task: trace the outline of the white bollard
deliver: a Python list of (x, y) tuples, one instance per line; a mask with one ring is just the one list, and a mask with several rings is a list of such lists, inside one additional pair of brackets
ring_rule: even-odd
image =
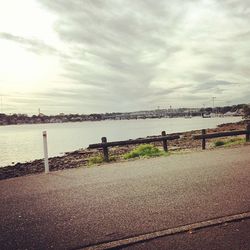
[(47, 139), (47, 132), (45, 131), (43, 131), (43, 137), (44, 153), (44, 159), (45, 173), (49, 173), (49, 167), (48, 158), (48, 154)]

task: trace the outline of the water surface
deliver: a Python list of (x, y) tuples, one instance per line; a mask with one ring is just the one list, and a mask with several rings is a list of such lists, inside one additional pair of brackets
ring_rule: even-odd
[(206, 119), (199, 117), (195, 117), (191, 119), (179, 118), (143, 119), (145, 120), (110, 120), (94, 122), (61, 123), (47, 124), (18, 125), (2, 126), (0, 128), (0, 166), (5, 166), (14, 162), (22, 162), (42, 158), (43, 156), (42, 131), (46, 130), (48, 134), (48, 138), (49, 156), (54, 156), (63, 154), (64, 152), (73, 151), (82, 148), (86, 148), (89, 144), (101, 142), (101, 137), (106, 136), (108, 141), (119, 140), (134, 139), (140, 137), (144, 137), (152, 135), (159, 135), (164, 130), (168, 133), (181, 132), (198, 129), (214, 128), (219, 124), (240, 121), (241, 117), (218, 117)]

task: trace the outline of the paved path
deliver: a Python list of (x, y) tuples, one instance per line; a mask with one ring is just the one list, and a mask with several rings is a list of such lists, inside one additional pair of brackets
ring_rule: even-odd
[(152, 159), (133, 161), (86, 169), (75, 169), (55, 172), (48, 175), (43, 174), (0, 181), (0, 244), (3, 249), (78, 249), (86, 246), (180, 226), (219, 217), (250, 211), (250, 146), (231, 149), (221, 149)]

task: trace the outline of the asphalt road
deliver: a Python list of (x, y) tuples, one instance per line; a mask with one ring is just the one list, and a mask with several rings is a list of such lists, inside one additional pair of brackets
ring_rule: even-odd
[(187, 232), (187, 233), (173, 235), (156, 239), (138, 244), (134, 244), (130, 246), (121, 248), (121, 249), (126, 250), (136, 250), (167, 249), (182, 250), (186, 249), (199, 250), (250, 250), (250, 219), (249, 219), (238, 222), (235, 222), (221, 225), (196, 231)]
[(222, 149), (165, 157), (133, 161), (86, 169), (74, 169), (55, 172), (47, 175), (42, 174), (0, 181), (0, 243), (1, 249), (76, 249), (91, 245), (175, 227), (224, 216), (250, 211), (250, 145), (232, 149)]

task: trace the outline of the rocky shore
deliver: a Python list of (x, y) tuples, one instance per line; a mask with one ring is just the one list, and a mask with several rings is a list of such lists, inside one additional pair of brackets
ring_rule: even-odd
[[(54, 171), (72, 168), (87, 167), (89, 166), (88, 162), (91, 157), (102, 156), (102, 150), (97, 150), (81, 149), (72, 152), (66, 153), (63, 156), (53, 157), (49, 159), (50, 170)], [(17, 163), (17, 164), (0, 168), (0, 180), (10, 178), (44, 172), (44, 166), (43, 159), (40, 159), (25, 163)], [(180, 135), (180, 139), (171, 141), (169, 141), (169, 151), (180, 150), (199, 150), (201, 146), (201, 142), (198, 140), (193, 140), (192, 135), (201, 133), (202, 132), (199, 130), (190, 131), (181, 133), (174, 133)], [(216, 128), (207, 130), (207, 134), (208, 133), (227, 131), (240, 130), (245, 129), (247, 124), (250, 120), (244, 120), (237, 123), (229, 123), (220, 125)], [(123, 160), (122, 155), (132, 150), (137, 145), (129, 145), (131, 146), (114, 147), (109, 149), (110, 156), (117, 161)], [(210, 139), (208, 143), (208, 148), (211, 148), (214, 140)], [(152, 143), (157, 146), (161, 146), (161, 143)]]

